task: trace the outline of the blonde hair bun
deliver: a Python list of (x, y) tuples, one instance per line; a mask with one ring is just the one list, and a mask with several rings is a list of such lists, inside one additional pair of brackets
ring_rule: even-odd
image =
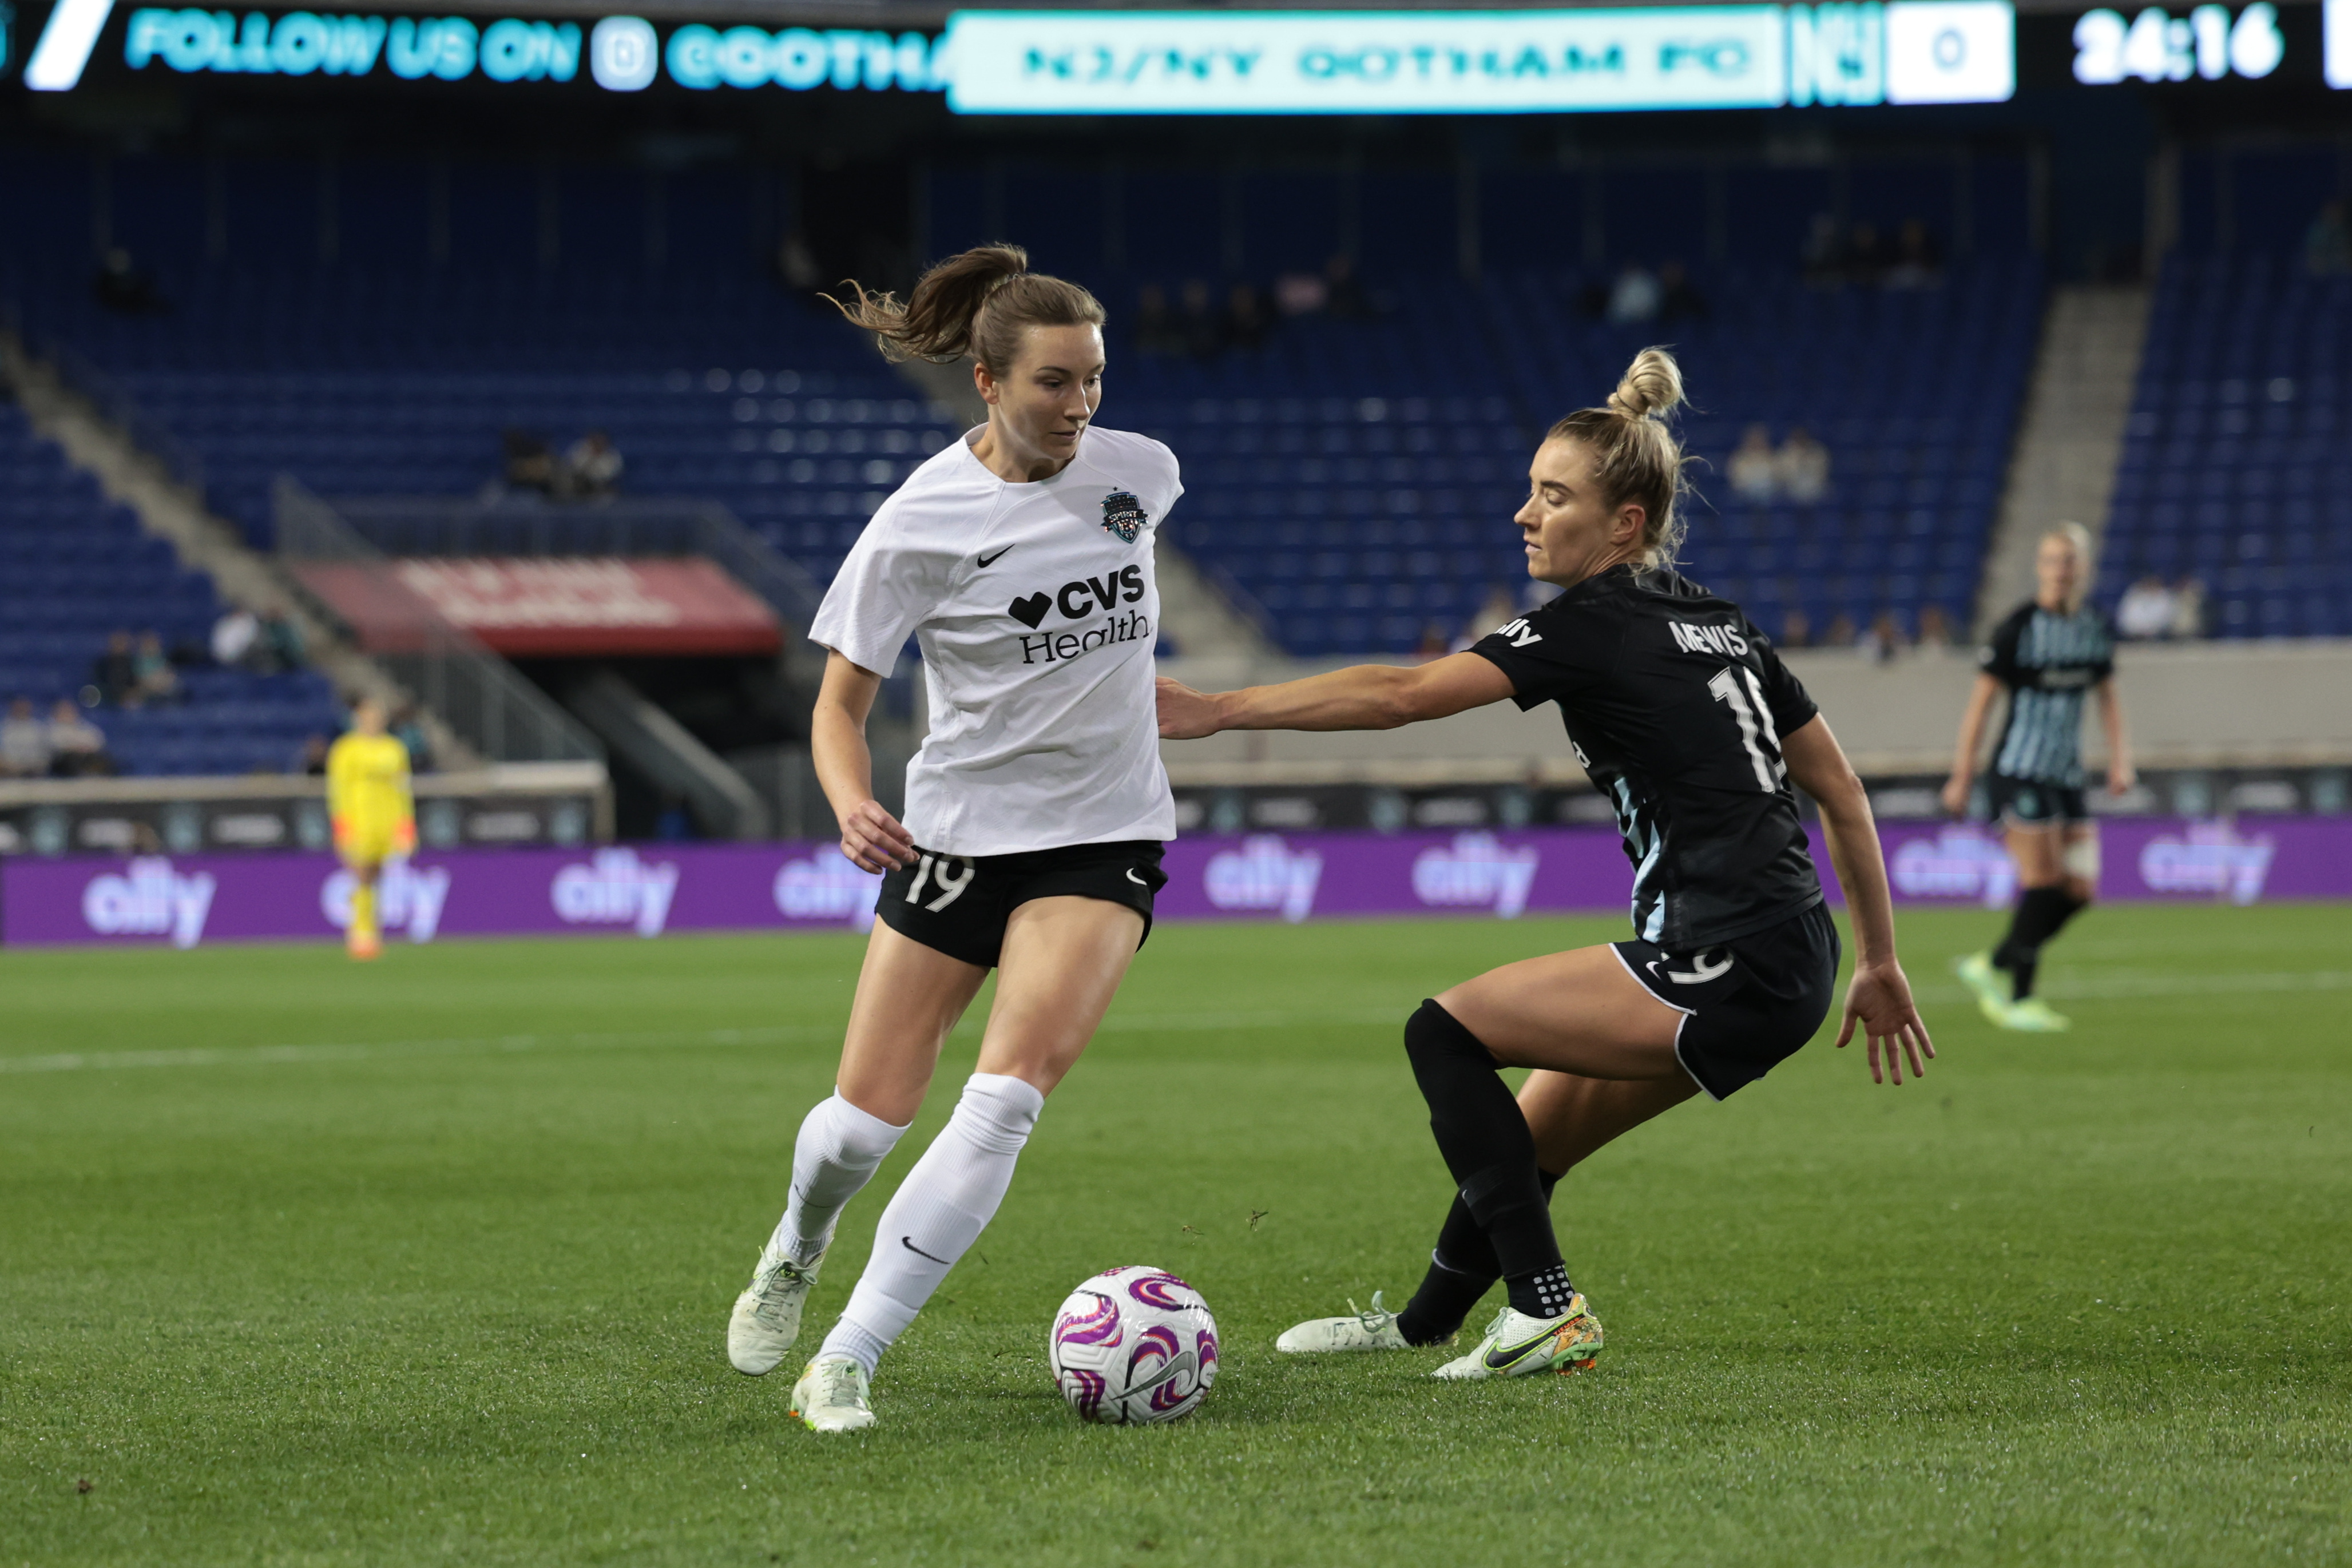
[(1683, 384), (1678, 364), (1671, 354), (1662, 348), (1650, 347), (1638, 353), (1607, 402), (1607, 408), (1627, 419), (1663, 418), (1684, 402)]

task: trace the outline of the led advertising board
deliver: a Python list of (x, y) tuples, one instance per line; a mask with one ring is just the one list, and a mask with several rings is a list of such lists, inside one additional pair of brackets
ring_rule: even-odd
[(2013, 93), (2013, 9), (2007, 0), (1872, 0), (1857, 4), (1437, 12), (1154, 12), (962, 11), (951, 16), (947, 39), (950, 106), (963, 114), (1126, 114), (1506, 113), (1998, 101)]

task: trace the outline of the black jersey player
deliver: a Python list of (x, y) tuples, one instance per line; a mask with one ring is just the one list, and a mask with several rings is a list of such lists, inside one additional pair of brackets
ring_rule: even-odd
[(2114, 685), (2114, 637), (2105, 615), (2083, 602), (2090, 580), (2090, 538), (2081, 525), (2064, 522), (2042, 538), (2036, 554), (2037, 594), (2000, 622), (1980, 652), (1981, 669), (1961, 722), (1954, 769), (1944, 789), (1944, 804), (1956, 814), (1966, 810), (1986, 719), (1995, 695), (2007, 693), (2007, 714), (1984, 780), (1988, 813), (2001, 825), (2021, 887), (2011, 925), (1997, 948), (1959, 959), (1957, 967), (1988, 1019), (2003, 1029), (2061, 1031), (2070, 1023), (2033, 993), (2040, 950), (2094, 898), (2100, 868), (2097, 830), (2087, 810), (2079, 741), (2086, 696), (2096, 698), (2108, 744), (2107, 789), (2116, 796), (2130, 790), (2134, 779), (2121, 703)]
[[(1404, 1028), (1406, 1049), (1456, 1191), (1422, 1288), (1406, 1309), (1303, 1322), (1277, 1342), (1281, 1350), (1398, 1349), (1446, 1340), (1499, 1276), (1510, 1297), (1478, 1346), (1435, 1375), (1475, 1379), (1591, 1365), (1602, 1331), (1566, 1273), (1547, 1207), (1551, 1185), (1611, 1139), (1703, 1091), (1719, 1100), (1760, 1077), (1812, 1037), (1831, 1007), (1840, 946), (1805, 841), (1791, 782), (1819, 802), (1832, 858), (1849, 901), (1858, 954), (1838, 1044), (1864, 1033), (1874, 1077), (1917, 1074), (1934, 1051), (1895, 956), (1887, 880), (1866, 796), (1814, 704), (1739, 609), (1672, 570), (1682, 455), (1662, 416), (1681, 402), (1679, 372), (1670, 356), (1653, 349), (1639, 356), (1606, 407), (1572, 413), (1554, 426), (1531, 462), (1529, 498), (1517, 515), (1532, 577), (1566, 591), (1459, 654), (1411, 668), (1363, 665), (1277, 685), (1213, 695), (1161, 680), (1161, 734), (1181, 739), (1232, 728), (1384, 729), (1510, 698), (1525, 708), (1557, 701), (1580, 761), (1614, 803), (1633, 874), (1633, 939), (1508, 964), (1426, 1000)], [(1497, 1068), (1534, 1068), (1515, 1103)]]

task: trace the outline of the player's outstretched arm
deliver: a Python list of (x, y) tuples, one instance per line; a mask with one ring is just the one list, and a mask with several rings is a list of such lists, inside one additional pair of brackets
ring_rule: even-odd
[(911, 835), (873, 796), (871, 755), (865, 726), (882, 677), (860, 667), (835, 651), (830, 654), (811, 720), (813, 758), (820, 783), (840, 825), (842, 853), (863, 870), (877, 873), (915, 861)]
[(1158, 683), (1159, 731), (1164, 739), (1201, 738), (1232, 729), (1381, 730), (1445, 716), (1507, 698), (1515, 693), (1512, 683), (1497, 665), (1475, 653), (1464, 653), (1413, 666), (1357, 665), (1291, 682), (1220, 694), (1204, 694), (1163, 676)]
[(1855, 963), (1837, 1046), (1843, 1049), (1860, 1027), (1865, 1038), (1874, 1082), (1885, 1082), (1888, 1073), (1898, 1086), (1903, 1081), (1903, 1058), (1907, 1057), (1913, 1077), (1924, 1075), (1924, 1061), (1937, 1054), (1896, 956), (1889, 884), (1867, 795), (1823, 717), (1817, 716), (1781, 739), (1791, 779), (1818, 804), (1833, 870), (1845, 894), (1856, 947)]

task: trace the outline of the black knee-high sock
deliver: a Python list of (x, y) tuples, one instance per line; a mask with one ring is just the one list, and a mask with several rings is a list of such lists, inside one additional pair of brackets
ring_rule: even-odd
[(1566, 1306), (1567, 1282), (1537, 1167), (1532, 1136), (1491, 1055), (1477, 1038), (1433, 1000), (1425, 1000), (1405, 1027), (1405, 1042), (1417, 1081), (1430, 1109), (1433, 1132), (1465, 1206), (1490, 1244), (1515, 1309), (1537, 1316), (1555, 1316)]
[[(1470, 1311), (1501, 1276), (1493, 1248), (1458, 1193), (1444, 1221), (1425, 1279), (1405, 1307), (1396, 1314), (1397, 1328), (1408, 1343), (1415, 1345), (1436, 1343), (1452, 1336), (1461, 1326)], [(1561, 1176), (1538, 1170), (1539, 1186), (1548, 1202)]]
[(2062, 885), (2028, 888), (2019, 898), (2009, 931), (1994, 952), (1990, 962), (2011, 974), (2016, 999), (2021, 1000), (2032, 995), (2041, 947), (2084, 905), (2071, 896)]

